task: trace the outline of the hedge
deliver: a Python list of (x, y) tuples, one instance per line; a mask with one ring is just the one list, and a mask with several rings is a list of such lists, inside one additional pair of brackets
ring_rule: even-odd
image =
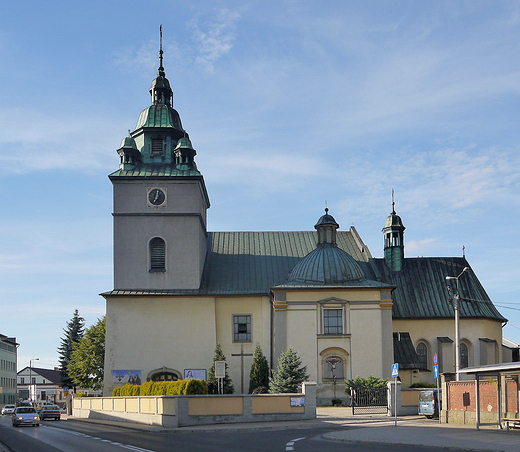
[(140, 385), (136, 385), (128, 383), (121, 387), (114, 388), (112, 395), (113, 397), (136, 396), (148, 396), (171, 395), (204, 395), (208, 394), (208, 389), (207, 382), (204, 380), (191, 379), (193, 380), (180, 380), (172, 382), (156, 382), (150, 381)]

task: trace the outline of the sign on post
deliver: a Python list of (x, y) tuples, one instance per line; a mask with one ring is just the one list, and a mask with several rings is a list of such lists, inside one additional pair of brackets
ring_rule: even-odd
[(398, 363), (394, 363), (392, 366), (392, 378), (397, 378), (399, 373), (398, 372)]
[(438, 365), (434, 365), (434, 378), (439, 378), (439, 370)]
[(215, 377), (218, 378), (225, 378), (226, 374), (225, 376), (226, 367), (225, 369), (226, 361), (215, 361)]
[(433, 363), (435, 367), (436, 365), (437, 367), (438, 363), (437, 353), (434, 353), (433, 356)]

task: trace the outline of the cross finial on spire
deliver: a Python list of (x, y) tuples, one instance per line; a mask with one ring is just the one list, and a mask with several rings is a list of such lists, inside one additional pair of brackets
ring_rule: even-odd
[(163, 40), (162, 27), (162, 23), (160, 26), (160, 43), (159, 58), (160, 62), (158, 70), (158, 75), (161, 76), (165, 76), (165, 74), (163, 64), (163, 51), (162, 46)]
[(393, 214), (397, 213), (395, 211), (395, 205), (394, 194), (394, 190), (392, 187), (392, 214)]

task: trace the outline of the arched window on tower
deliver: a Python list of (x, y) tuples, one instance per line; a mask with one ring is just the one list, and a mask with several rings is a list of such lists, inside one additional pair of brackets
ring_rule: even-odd
[(166, 248), (165, 241), (159, 237), (155, 237), (150, 240), (149, 246), (150, 262), (150, 272), (166, 272), (165, 264), (165, 260)]

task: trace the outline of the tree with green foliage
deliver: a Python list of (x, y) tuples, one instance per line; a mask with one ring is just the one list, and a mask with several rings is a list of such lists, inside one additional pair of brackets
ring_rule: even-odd
[(364, 389), (386, 388), (387, 386), (388, 379), (382, 379), (371, 375), (365, 379), (358, 376), (353, 380), (345, 380), (346, 384), (346, 392), (350, 393), (349, 387), (357, 388), (355, 390)]
[(71, 320), (67, 322), (67, 326), (63, 330), (65, 334), (61, 339), (61, 344), (57, 349), (59, 357), (61, 384), (62, 387), (73, 387), (75, 386), (69, 374), (67, 369), (70, 362), (74, 344), (78, 342), (83, 338), (85, 321), (79, 314), (78, 309), (76, 309)]
[[(215, 361), (226, 361), (225, 355), (224, 355), (220, 344), (218, 342), (214, 352), (213, 363), (208, 373), (208, 386), (209, 392), (214, 394), (218, 392), (217, 380), (215, 376)], [(227, 361), (225, 367), (225, 376), (223, 379), (223, 394), (234, 394), (234, 386), (228, 374), (228, 366)]]
[(82, 339), (73, 345), (73, 350), (69, 364), (67, 368), (69, 375), (76, 386), (87, 389), (97, 390), (103, 388), (106, 326), (106, 317), (97, 320), (97, 323), (87, 329)]
[(251, 366), (250, 374), (249, 393), (252, 394), (255, 389), (262, 387), (268, 389), (269, 385), (269, 378), (270, 374), (267, 359), (263, 353), (259, 343), (257, 343), (254, 353), (253, 362)]
[(309, 378), (306, 370), (307, 366), (302, 366), (302, 361), (295, 351), (290, 348), (282, 353), (279, 358), (276, 370), (272, 373), (274, 377), (270, 378), (269, 389), (269, 393), (297, 393), (299, 385)]

